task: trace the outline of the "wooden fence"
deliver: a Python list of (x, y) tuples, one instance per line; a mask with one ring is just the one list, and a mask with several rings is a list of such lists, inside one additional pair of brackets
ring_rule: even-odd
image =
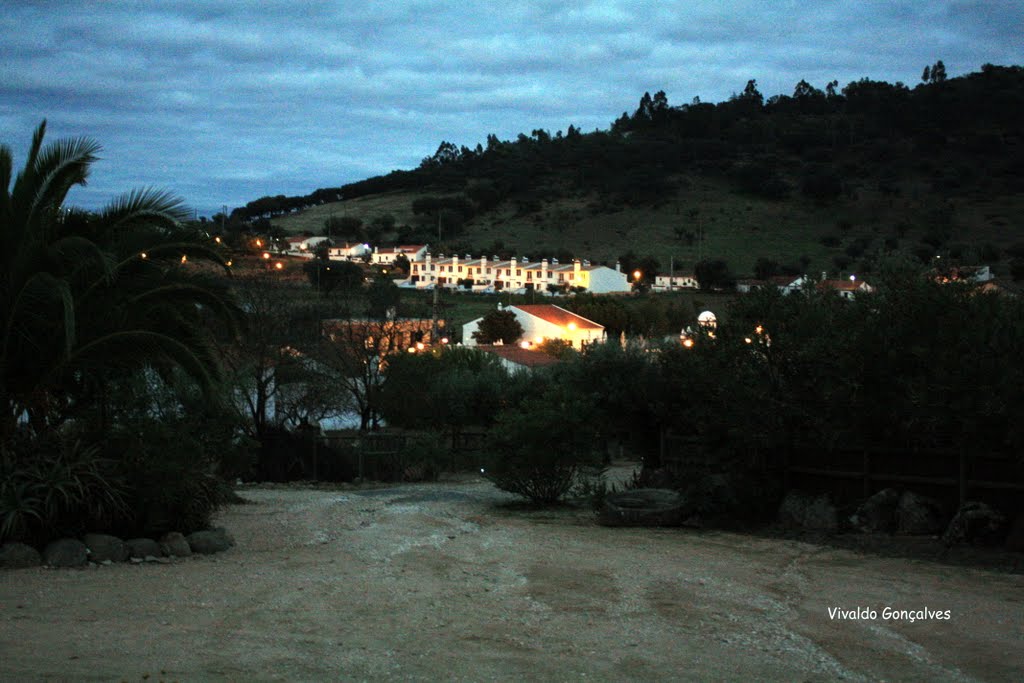
[[(969, 499), (992, 503), (1007, 512), (1024, 512), (1024, 459), (1008, 453), (980, 453), (934, 448), (897, 448), (870, 446), (828, 448), (799, 444), (780, 451), (749, 452), (746, 464), (781, 478), (784, 490), (798, 489), (816, 493), (829, 492), (839, 499), (850, 501), (865, 498), (886, 487), (908, 488), (933, 497), (951, 506), (959, 506)], [(679, 476), (688, 477), (720, 470), (723, 466), (718, 456), (707, 453), (699, 437), (667, 435), (662, 440), (662, 465)]]

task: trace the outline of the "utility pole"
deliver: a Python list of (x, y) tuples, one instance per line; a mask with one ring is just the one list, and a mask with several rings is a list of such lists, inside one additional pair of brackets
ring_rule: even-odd
[(439, 308), (439, 285), (435, 280), (433, 291), (432, 313), (431, 344), (434, 345), (438, 344), (439, 338), (438, 316)]

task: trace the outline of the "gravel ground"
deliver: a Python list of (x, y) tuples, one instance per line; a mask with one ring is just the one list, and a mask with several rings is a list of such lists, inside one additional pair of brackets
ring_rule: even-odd
[[(230, 506), (217, 519), (235, 535), (238, 546), (222, 554), (159, 564), (109, 566), (82, 570), (27, 569), (0, 573), (0, 680), (231, 680), (476, 680), (1021, 681), (1024, 675), (1024, 575), (869, 554), (786, 539), (684, 529), (613, 529), (601, 527), (583, 510), (529, 511), (476, 478), (369, 490), (250, 486), (239, 493), (253, 504)], [(948, 619), (885, 619), (886, 609), (949, 611)], [(876, 617), (857, 620), (830, 617), (829, 608), (854, 609), (874, 609)]]

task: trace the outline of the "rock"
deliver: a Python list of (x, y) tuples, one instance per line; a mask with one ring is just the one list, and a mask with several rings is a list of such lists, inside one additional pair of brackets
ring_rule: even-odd
[(898, 531), (905, 534), (934, 535), (940, 534), (945, 527), (947, 518), (940, 503), (936, 500), (910, 491), (905, 491), (900, 498), (896, 512), (896, 518)]
[(162, 555), (161, 547), (155, 540), (147, 538), (135, 538), (126, 541), (129, 551), (129, 557), (134, 558), (150, 556), (158, 556)]
[(104, 534), (85, 534), (83, 540), (89, 551), (89, 559), (94, 562), (101, 563), (106, 560), (114, 562), (122, 562), (128, 560), (128, 547), (124, 541), (116, 537)]
[(54, 567), (84, 567), (88, 561), (88, 550), (86, 544), (79, 540), (68, 538), (63, 538), (51, 542), (45, 547), (42, 556), (44, 564)]
[(974, 544), (993, 545), (1002, 542), (1006, 532), (1006, 517), (999, 511), (984, 503), (978, 502), (966, 502), (959, 510), (950, 523), (942, 537), (943, 542), (948, 546), (964, 542)]
[(17, 569), (38, 566), (42, 564), (42, 558), (39, 552), (34, 548), (28, 545), (17, 542), (8, 542), (0, 546), (0, 569)]
[(892, 532), (897, 526), (896, 514), (900, 499), (900, 494), (896, 489), (888, 488), (880, 491), (871, 496), (860, 505), (850, 520), (855, 528), (863, 532)]
[(235, 543), (233, 538), (227, 530), (222, 527), (195, 532), (186, 537), (192, 552), (202, 554), (210, 554), (224, 551), (233, 546)]
[(170, 532), (161, 537), (160, 542), (160, 547), (163, 555), (167, 556), (182, 557), (186, 557), (191, 556), (192, 551), (188, 541), (180, 532)]
[(666, 489), (632, 489), (626, 491), (611, 493), (606, 496), (599, 517), (599, 523), (609, 526), (680, 526), (685, 513), (685, 500), (682, 495), (675, 491)]
[(833, 532), (838, 530), (838, 511), (828, 495), (813, 496), (797, 491), (790, 491), (785, 497), (780, 507), (778, 518), (780, 523), (786, 527), (810, 530)]

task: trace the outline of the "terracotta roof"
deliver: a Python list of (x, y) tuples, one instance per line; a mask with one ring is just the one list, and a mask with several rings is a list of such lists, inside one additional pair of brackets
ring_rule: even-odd
[(784, 275), (782, 276), (772, 276), (768, 278), (768, 282), (782, 287), (789, 286), (799, 278), (796, 276), (788, 276)]
[(512, 307), (550, 323), (566, 328), (571, 324), (575, 324), (576, 329), (583, 329), (604, 330), (603, 326), (557, 306), (547, 304), (513, 305)]
[(818, 289), (831, 289), (845, 291), (856, 291), (864, 287), (866, 283), (860, 280), (853, 281), (840, 279), (834, 279), (830, 280), (824, 280), (818, 283)]
[(292, 244), (301, 243), (305, 241), (310, 238), (303, 236), (295, 236), (286, 238), (286, 242)]
[(378, 248), (378, 253), (386, 254), (389, 253), (414, 253), (424, 248), (425, 245), (398, 245), (393, 247), (388, 247)]
[(493, 354), (513, 363), (527, 367), (541, 367), (556, 364), (560, 362), (557, 358), (542, 352), (523, 348), (517, 345), (480, 345), (475, 348)]

